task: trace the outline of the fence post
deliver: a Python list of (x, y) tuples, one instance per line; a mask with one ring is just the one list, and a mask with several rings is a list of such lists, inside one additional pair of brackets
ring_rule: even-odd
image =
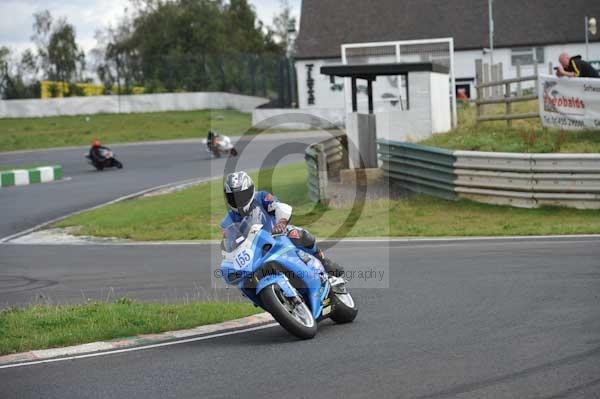
[[(475, 86), (476, 90), (477, 100), (483, 99), (482, 94), (482, 90), (478, 87), (483, 81), (483, 65), (481, 59), (475, 59), (475, 74), (476, 72), (475, 81)], [(478, 119), (481, 115), (482, 109), (481, 105), (476, 104), (476, 116)]]
[[(495, 82), (499, 80), (497, 64), (493, 64), (492, 66), (491, 64), (491, 77), (490, 82)], [(490, 97), (499, 97), (499, 87), (497, 86), (492, 86), (491, 89)]]
[[(486, 83), (490, 81), (490, 71), (489, 64), (485, 63), (483, 65), (483, 82)], [(485, 98), (489, 97), (489, 87), (487, 87), (483, 89), (483, 98)]]
[[(504, 63), (500, 62), (496, 64), (497, 70), (497, 81), (502, 81), (503, 79), (503, 64)], [(497, 86), (497, 90), (498, 96), (501, 96), (502, 94), (503, 89), (502, 86)]]
[[(512, 104), (510, 101), (511, 94), (510, 83), (506, 83), (505, 86), (505, 92), (506, 108), (505, 112), (507, 116), (510, 116), (512, 109)], [(509, 128), (512, 127), (512, 121), (511, 119), (507, 119), (507, 125)]]
[(327, 168), (327, 157), (324, 145), (319, 143), (317, 153), (318, 176), (319, 194), (319, 202), (326, 204), (327, 202), (327, 187), (328, 183)]
[[(517, 62), (516, 69), (516, 75), (517, 79), (520, 79), (522, 75), (521, 72), (521, 66), (520, 62)], [(522, 94), (522, 85), (521, 81), (518, 81), (517, 86), (517, 96), (521, 96)]]

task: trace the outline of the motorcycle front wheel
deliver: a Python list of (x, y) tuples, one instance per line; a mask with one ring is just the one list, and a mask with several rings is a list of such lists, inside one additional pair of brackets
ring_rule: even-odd
[(121, 169), (123, 168), (123, 164), (119, 161), (117, 159), (113, 158), (112, 161), (113, 167), (114, 165), (117, 169)]
[(332, 310), (330, 318), (337, 323), (347, 323), (351, 322), (356, 318), (358, 311), (358, 307), (350, 293), (335, 293), (332, 298)]
[(280, 287), (276, 284), (272, 284), (261, 291), (260, 296), (262, 302), (265, 308), (283, 328), (293, 335), (301, 339), (311, 339), (316, 335), (317, 329), (317, 324), (308, 307), (303, 301), (285, 297)]

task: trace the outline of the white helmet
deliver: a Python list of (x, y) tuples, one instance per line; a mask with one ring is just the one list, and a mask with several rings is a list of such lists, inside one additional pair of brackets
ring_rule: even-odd
[(236, 172), (227, 175), (224, 185), (224, 193), (227, 204), (231, 209), (243, 215), (248, 214), (252, 207), (255, 194), (255, 189), (254, 184), (250, 176), (244, 171)]

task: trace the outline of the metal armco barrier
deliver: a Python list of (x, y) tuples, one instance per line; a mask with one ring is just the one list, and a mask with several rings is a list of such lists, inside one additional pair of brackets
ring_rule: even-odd
[(309, 198), (314, 202), (326, 203), (328, 199), (327, 191), (327, 187), (329, 179), (335, 179), (339, 178), (340, 170), (348, 167), (347, 146), (347, 137), (344, 135), (339, 135), (323, 141), (312, 144), (305, 150), (305, 157), (308, 173), (307, 181), (309, 192)]
[(465, 198), (480, 202), (530, 208), (546, 205), (566, 206), (581, 209), (600, 209), (600, 154), (539, 154), (454, 151), (408, 143), (378, 140), (380, 158), (385, 175), (412, 191), (453, 200)]

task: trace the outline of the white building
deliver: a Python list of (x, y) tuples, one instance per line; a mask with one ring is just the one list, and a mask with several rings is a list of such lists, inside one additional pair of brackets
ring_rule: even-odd
[[(300, 29), (297, 44), (296, 70), (298, 79), (299, 107), (328, 115), (345, 108), (344, 79), (332, 79), (319, 73), (322, 65), (341, 64), (341, 45), (351, 43), (378, 42), (453, 37), (455, 50), (454, 56), (456, 89), (463, 88), (470, 97), (475, 97), (475, 60), (480, 59), (485, 63), (489, 63), (491, 54), (483, 49), (489, 47), (488, 20), (488, 1), (482, 0), (303, 0)], [(493, 60), (495, 64), (501, 62), (503, 79), (516, 77), (517, 63), (521, 63), (522, 76), (533, 74), (535, 60), (540, 71), (548, 72), (548, 64), (558, 65), (558, 55), (565, 51), (573, 55), (581, 54), (586, 59), (584, 20), (585, 16), (600, 18), (600, 1), (584, 0), (572, 0), (565, 2), (542, 0), (503, 0), (494, 2), (494, 15), (495, 27)], [(600, 33), (590, 37), (588, 61), (597, 61), (596, 67), (600, 67)], [(380, 106), (389, 101), (385, 86), (395, 86), (397, 82), (381, 80), (375, 83), (374, 90), (380, 101)], [(366, 102), (366, 95), (362, 94), (362, 102)]]

